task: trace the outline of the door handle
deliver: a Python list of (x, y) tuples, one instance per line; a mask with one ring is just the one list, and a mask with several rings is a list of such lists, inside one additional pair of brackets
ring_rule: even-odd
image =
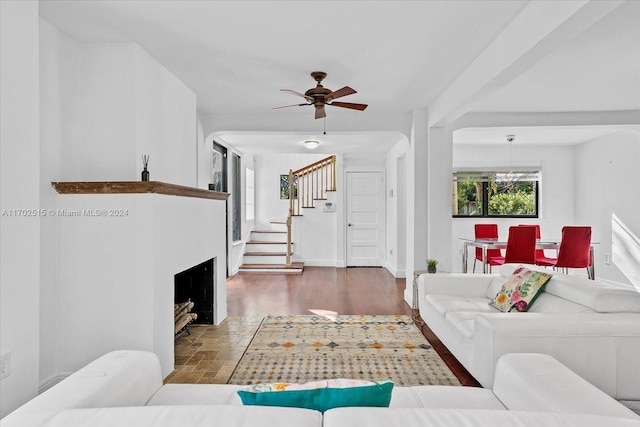
[(348, 226), (350, 227), (353, 225), (350, 223), (348, 223)]

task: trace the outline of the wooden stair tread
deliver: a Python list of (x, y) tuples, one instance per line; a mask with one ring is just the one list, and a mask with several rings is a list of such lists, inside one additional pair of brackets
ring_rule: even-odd
[[(264, 241), (250, 240), (245, 243), (247, 244), (274, 244), (285, 245), (287, 244), (286, 240), (285, 242), (271, 241)], [(293, 244), (294, 244), (294, 242), (290, 243)]]
[(292, 270), (297, 269), (301, 269), (304, 267), (304, 263), (300, 262), (296, 262), (288, 266), (284, 264), (242, 264), (239, 269), (290, 269)]
[(286, 252), (245, 252), (244, 256), (286, 256)]

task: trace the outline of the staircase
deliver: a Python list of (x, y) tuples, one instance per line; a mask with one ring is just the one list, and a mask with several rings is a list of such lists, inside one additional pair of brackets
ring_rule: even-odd
[(288, 218), (283, 222), (271, 221), (267, 227), (261, 227), (251, 232), (250, 239), (246, 244), (243, 263), (240, 267), (239, 272), (267, 272), (290, 273), (303, 273), (304, 264), (300, 262), (292, 262), (291, 257), (293, 253), (293, 242), (291, 242), (291, 225), (293, 216), (303, 216), (303, 209), (315, 207), (315, 200), (326, 200), (327, 192), (336, 190), (336, 156), (331, 156), (295, 171), (289, 170), (289, 184), (290, 194), (294, 195), (290, 198)]
[[(271, 222), (268, 228), (255, 230), (251, 232), (250, 239), (246, 244), (243, 262), (239, 270), (241, 272), (268, 272), (291, 273), (302, 273), (304, 264), (295, 262), (287, 266), (287, 231), (286, 222)], [(294, 251), (290, 250), (290, 256)]]

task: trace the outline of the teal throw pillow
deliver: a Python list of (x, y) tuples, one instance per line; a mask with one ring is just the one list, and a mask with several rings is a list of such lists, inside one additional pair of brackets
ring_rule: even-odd
[(273, 383), (257, 384), (237, 392), (244, 405), (276, 406), (306, 408), (324, 412), (329, 409), (340, 407), (389, 407), (393, 385), (392, 381), (372, 382), (359, 380), (337, 379), (302, 383)]

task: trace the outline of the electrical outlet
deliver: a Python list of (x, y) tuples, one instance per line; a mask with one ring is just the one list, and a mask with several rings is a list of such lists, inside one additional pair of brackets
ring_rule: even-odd
[(11, 365), (11, 354), (9, 351), (8, 353), (2, 354), (0, 357), (0, 379), (4, 379), (10, 375)]
[(609, 253), (605, 253), (604, 256), (604, 264), (609, 265), (610, 265), (610, 255)]

